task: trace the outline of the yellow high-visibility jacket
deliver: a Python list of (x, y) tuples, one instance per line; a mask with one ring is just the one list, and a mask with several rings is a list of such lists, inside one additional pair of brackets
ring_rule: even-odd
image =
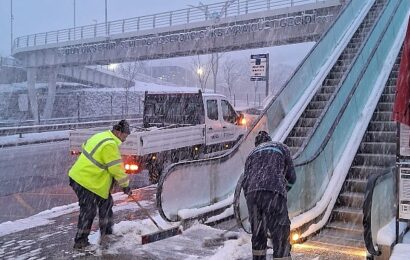
[(109, 130), (94, 135), (85, 142), (82, 147), (82, 153), (70, 170), (68, 176), (83, 187), (92, 192), (105, 199), (107, 199), (111, 188), (113, 177), (121, 187), (127, 187), (129, 183), (128, 175), (124, 171), (122, 164), (121, 154), (120, 156), (119, 146), (122, 142)]

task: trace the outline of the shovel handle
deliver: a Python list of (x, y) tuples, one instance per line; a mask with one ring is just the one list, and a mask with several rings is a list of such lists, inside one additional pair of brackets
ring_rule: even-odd
[(148, 216), (148, 217), (155, 225), (159, 230), (163, 231), (163, 227), (162, 229), (158, 224), (151, 216), (147, 210), (148, 209), (146, 209), (131, 195), (128, 196), (142, 209), (146, 216)]

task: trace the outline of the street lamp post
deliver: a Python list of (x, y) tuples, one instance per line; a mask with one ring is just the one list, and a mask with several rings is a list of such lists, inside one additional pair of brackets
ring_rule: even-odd
[(106, 35), (108, 35), (108, 30), (107, 15), (107, 0), (105, 0), (105, 21)]
[(74, 29), (76, 26), (76, 0), (73, 0), (73, 17)]
[(12, 54), (13, 46), (13, 18), (14, 20), (13, 13), (13, 0), (10, 0), (10, 11), (11, 9), (10, 18), (10, 23), (11, 29), (10, 27), (11, 31), (10, 40), (11, 44), (10, 49), (11, 47), (11, 52)]

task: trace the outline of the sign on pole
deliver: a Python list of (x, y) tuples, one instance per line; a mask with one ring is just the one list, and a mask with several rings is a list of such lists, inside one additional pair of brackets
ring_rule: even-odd
[(267, 61), (267, 54), (259, 54), (255, 55), (251, 55), (250, 62), (250, 67), (251, 71), (250, 78), (251, 81), (266, 81)]
[(406, 167), (400, 167), (399, 178), (399, 219), (404, 220), (410, 220), (410, 168)]
[(266, 83), (266, 87), (265, 96), (269, 96), (269, 54), (257, 54), (255, 55), (251, 55), (250, 60), (250, 80), (253, 81), (265, 81)]
[(404, 124), (398, 124), (400, 125), (399, 138), (399, 145), (400, 143), (399, 153), (400, 157), (410, 157), (410, 127)]

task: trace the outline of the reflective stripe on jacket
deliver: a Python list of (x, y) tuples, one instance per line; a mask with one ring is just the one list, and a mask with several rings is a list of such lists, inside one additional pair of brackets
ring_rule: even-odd
[(122, 161), (119, 149), (121, 141), (109, 130), (94, 135), (83, 144), (83, 151), (69, 172), (69, 177), (88, 190), (107, 200), (112, 183), (113, 177), (121, 187), (127, 187), (129, 184), (128, 176), (126, 175), (122, 166)]

